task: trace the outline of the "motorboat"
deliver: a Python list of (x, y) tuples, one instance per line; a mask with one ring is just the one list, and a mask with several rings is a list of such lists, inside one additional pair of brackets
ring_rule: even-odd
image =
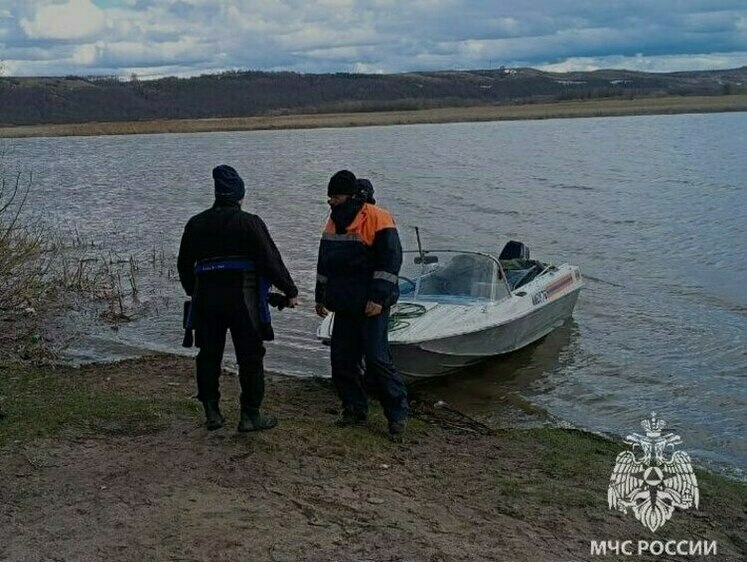
[[(407, 379), (419, 379), (446, 375), (489, 358), (512, 352), (539, 340), (561, 325), (571, 316), (584, 281), (578, 267), (570, 264), (552, 265), (530, 259), (528, 249), (520, 242), (510, 241), (497, 258), (490, 254), (474, 251), (410, 249), (403, 252), (403, 264), (399, 278), (400, 298), (390, 314), (389, 339), (391, 351), (397, 368)], [(322, 342), (329, 343), (334, 322), (334, 314), (330, 314), (322, 322), (316, 335)]]

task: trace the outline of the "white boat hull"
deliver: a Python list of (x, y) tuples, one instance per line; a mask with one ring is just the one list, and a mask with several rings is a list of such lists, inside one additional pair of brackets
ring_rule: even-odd
[[(443, 376), (490, 358), (516, 351), (542, 338), (560, 326), (571, 316), (584, 283), (578, 267), (565, 264), (547, 270), (533, 280), (498, 300), (476, 301), (453, 299), (429, 300), (425, 297), (414, 300), (402, 298), (394, 315), (394, 326), (390, 327), (389, 338), (390, 347), (396, 367), (408, 380)], [(334, 315), (329, 315), (321, 325), (317, 335), (323, 341), (330, 342)], [(407, 309), (420, 311), (415, 314), (407, 314)]]
[(401, 374), (409, 379), (422, 379), (447, 375), (490, 358), (518, 350), (542, 338), (560, 326), (571, 316), (577, 300), (580, 289), (579, 288), (542, 307), (508, 323), (477, 332), (418, 343), (399, 343), (395, 340), (390, 342), (391, 351), (396, 365)]

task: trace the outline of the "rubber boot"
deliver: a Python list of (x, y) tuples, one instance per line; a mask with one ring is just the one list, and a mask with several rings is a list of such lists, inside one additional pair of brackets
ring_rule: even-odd
[(277, 425), (277, 418), (269, 415), (263, 415), (256, 411), (252, 412), (246, 410), (242, 408), (241, 412), (240, 421), (237, 428), (238, 432), (248, 432), (265, 430), (273, 428)]
[(210, 400), (203, 402), (206, 420), (205, 424), (208, 431), (216, 430), (224, 426), (225, 420), (220, 411), (219, 406), (219, 402), (216, 400)]
[(334, 423), (339, 427), (362, 426), (367, 424), (367, 417), (365, 413), (355, 412), (351, 409), (345, 408), (343, 411), (341, 416)]
[(406, 419), (402, 419), (404, 420), (394, 422), (390, 422), (388, 426), (389, 430), (390, 440), (397, 442), (401, 442), (403, 438), (407, 423)]

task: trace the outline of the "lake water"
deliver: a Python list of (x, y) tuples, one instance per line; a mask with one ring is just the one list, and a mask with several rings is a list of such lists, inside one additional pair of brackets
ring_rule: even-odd
[(427, 245), (498, 252), (508, 238), (523, 240), (538, 260), (578, 264), (588, 280), (571, 321), (537, 345), (436, 384), (430, 390), (459, 407), (488, 418), (498, 416), (499, 404), (517, 396), (572, 424), (621, 435), (640, 430), (639, 422), (654, 410), (683, 437), (683, 445), (699, 462), (744, 469), (747, 459), (744, 439), (747, 416), (745, 329), (747, 312), (747, 113), (659, 116), (294, 131), (15, 140), (13, 154), (35, 173), (29, 208), (58, 224), (73, 225), (103, 253), (110, 251), (139, 260), (140, 303), (136, 320), (116, 331), (103, 324), (77, 318), (81, 337), (70, 346), (70, 355), (82, 360), (122, 357), (146, 348), (180, 352), (182, 292), (171, 274), (184, 222), (212, 202), (211, 167), (223, 162), (236, 166), (247, 182), (246, 209), (264, 217), (300, 289), (301, 309), (275, 314), (277, 341), (269, 346), (266, 365), (271, 369), (299, 375), (328, 375), (328, 352), (313, 338), (318, 322), (312, 311), (317, 243), (327, 212), (325, 186), (331, 173), (345, 167), (373, 181), (379, 203), (395, 213), (405, 246), (413, 246), (413, 226), (420, 226)]

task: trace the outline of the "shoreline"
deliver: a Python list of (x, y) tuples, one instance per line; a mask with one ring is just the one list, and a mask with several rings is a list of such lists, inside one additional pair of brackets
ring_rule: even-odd
[(221, 379), (222, 405), (228, 421), (225, 428), (207, 433), (194, 395), (193, 359), (160, 354), (114, 363), (72, 368), (0, 362), (0, 395), (5, 416), (0, 422), (0, 515), (7, 523), (0, 530), (0, 557), (14, 561), (35, 558), (134, 560), (158, 559), (295, 560), (468, 560), (501, 558), (518, 561), (597, 560), (590, 552), (590, 540), (717, 540), (719, 560), (741, 560), (747, 550), (746, 485), (696, 467), (701, 499), (698, 510), (676, 511), (661, 536), (653, 535), (631, 516), (607, 508), (607, 489), (614, 461), (624, 444), (585, 432), (554, 427), (493, 430), (450, 411), (416, 402), (404, 444), (389, 441), (380, 407), (374, 405), (369, 426), (341, 429), (333, 426), (339, 404), (329, 380), (268, 376), (264, 408), (281, 418), (276, 430), (238, 435), (238, 379), (227, 372)]
[[(509, 392), (493, 405), (493, 413), (497, 414), (500, 423), (492, 428), (503, 430), (523, 430), (544, 427), (562, 428), (606, 439), (612, 443), (622, 443), (625, 435), (598, 431), (590, 427), (576, 424), (534, 403), (526, 397)], [(23, 361), (35, 361), (38, 354), (46, 364), (51, 364), (52, 368), (75, 371), (102, 368), (116, 368), (119, 364), (145, 362), (155, 357), (171, 358), (180, 361), (194, 362), (194, 356), (189, 353), (165, 349), (131, 346), (127, 346), (130, 351), (117, 357), (103, 358), (93, 358), (85, 360), (65, 358), (55, 353), (45, 355), (43, 343)], [(718, 476), (747, 485), (747, 472), (733, 459), (728, 460), (706, 457), (697, 463), (693, 462), (693, 466)], [(271, 370), (265, 369), (265, 379), (288, 383), (298, 382), (300, 385), (310, 381), (322, 381), (331, 384), (331, 376), (328, 371), (323, 374), (297, 373), (282, 370), (282, 366)], [(410, 398), (419, 402), (425, 400), (433, 403), (449, 399), (442, 393), (428, 385), (438, 381), (438, 378), (428, 379), (408, 382)], [(238, 377), (238, 365), (227, 365), (224, 357), (222, 371), (225, 376)], [(471, 417), (470, 409), (458, 410), (464, 418), (480, 422)], [(4, 360), (0, 357), (0, 374), (2, 373)], [(0, 413), (2, 410), (2, 395), (0, 391)], [(448, 402), (444, 402), (447, 406), (452, 407)], [(0, 450), (3, 442), (0, 438)]]
[(147, 134), (220, 132), (360, 127), (418, 124), (431, 124), (600, 117), (681, 114), (686, 113), (747, 112), (747, 94), (717, 96), (671, 96), (658, 98), (620, 99), (615, 98), (516, 105), (450, 107), (416, 110), (346, 113), (293, 114), (289, 115), (193, 119), (163, 119), (144, 121), (100, 122), (15, 126), (0, 126), (0, 138), (18, 138)]

